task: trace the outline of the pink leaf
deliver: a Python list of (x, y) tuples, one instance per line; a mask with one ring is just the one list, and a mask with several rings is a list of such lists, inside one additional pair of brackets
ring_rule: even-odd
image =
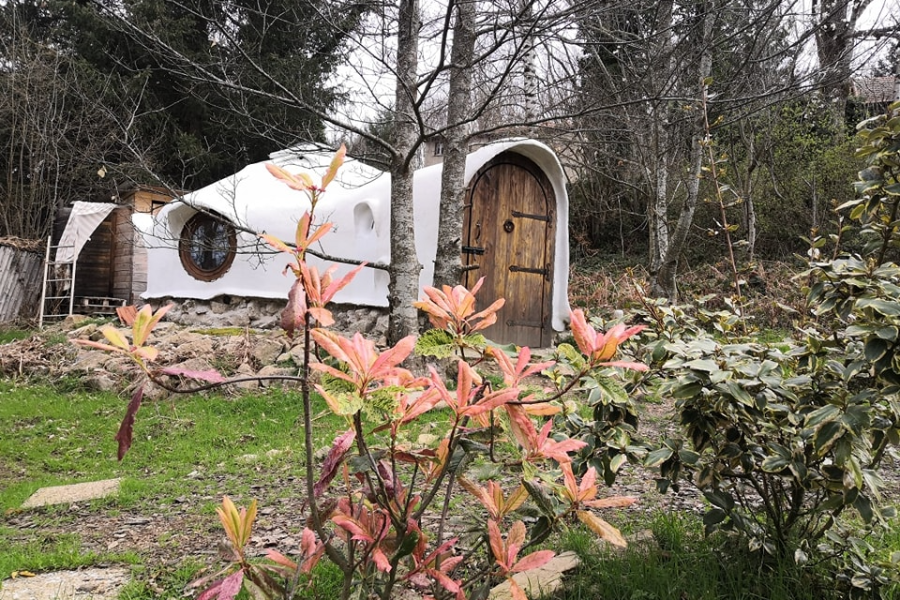
[(308, 311), (319, 324), (325, 327), (328, 327), (334, 324), (334, 319), (332, 313), (328, 309), (321, 307), (309, 307)]
[(326, 458), (322, 467), (322, 472), (319, 479), (314, 486), (314, 496), (317, 497), (321, 495), (333, 479), (344, 457), (352, 445), (355, 439), (355, 430), (351, 428), (336, 438)]
[(624, 496), (617, 496), (613, 497), (600, 499), (584, 502), (585, 505), (595, 508), (618, 508), (627, 507), (637, 502), (637, 498)]
[(266, 163), (266, 169), (274, 176), (296, 191), (304, 191), (312, 186), (312, 183), (308, 176), (302, 175), (296, 176), (288, 172), (282, 168), (271, 163)]
[(372, 553), (372, 558), (375, 563), (377, 568), (381, 571), (386, 572), (390, 572), (392, 568), (389, 561), (387, 557), (382, 550), (377, 546)]
[(243, 571), (239, 570), (231, 575), (217, 582), (198, 597), (198, 600), (233, 600), (240, 590), (243, 579)]
[(180, 376), (212, 383), (222, 383), (228, 381), (219, 372), (213, 369), (202, 371), (197, 371), (175, 367), (167, 367), (160, 370), (162, 374), (174, 376)]
[(374, 538), (368, 533), (364, 529), (359, 521), (345, 514), (337, 512), (331, 516), (331, 520), (337, 525), (353, 534), (353, 539), (369, 542), (375, 542)]
[(266, 234), (260, 234), (260, 236), (264, 241), (277, 250), (281, 252), (289, 253), (293, 253), (294, 249), (289, 246), (279, 239), (273, 236)]
[(603, 366), (615, 367), (633, 370), (638, 371), (648, 371), (649, 367), (643, 363), (639, 363), (631, 361), (612, 361), (603, 363)]
[(72, 341), (72, 343), (81, 346), (91, 347), (105, 351), (123, 352), (123, 349), (103, 343), (90, 340), (85, 340), (77, 339)]
[(498, 524), (493, 519), (489, 519), (488, 524), (489, 544), (496, 560), (505, 570), (508, 570), (508, 566), (506, 562), (505, 547)]
[(432, 569), (427, 572), (445, 589), (454, 594), (458, 594), (461, 588), (459, 582), (451, 578), (447, 575), (437, 570)]
[(382, 352), (369, 371), (376, 377), (383, 369), (398, 365), (409, 356), (415, 346), (416, 340), (416, 336), (411, 335), (402, 339), (392, 348)]
[(541, 550), (530, 554), (520, 560), (512, 567), (511, 571), (516, 572), (521, 572), (540, 567), (550, 561), (556, 554), (550, 550)]
[(288, 568), (294, 571), (297, 567), (297, 564), (276, 550), (271, 549), (266, 553), (266, 558), (280, 565)]
[(359, 272), (367, 263), (364, 262), (350, 271), (346, 275), (336, 282), (332, 282), (322, 293), (322, 300), (325, 304), (330, 301), (336, 293), (348, 285)]
[(125, 416), (114, 439), (118, 442), (118, 459), (120, 462), (131, 447), (133, 436), (133, 427), (135, 420), (135, 416), (139, 409), (141, 404), (143, 392), (143, 385), (141, 385), (135, 391), (127, 408)]
[(281, 314), (281, 326), (285, 331), (290, 339), (292, 338), (295, 331), (305, 324), (306, 302), (304, 290), (300, 280), (296, 280), (289, 291), (288, 302)]

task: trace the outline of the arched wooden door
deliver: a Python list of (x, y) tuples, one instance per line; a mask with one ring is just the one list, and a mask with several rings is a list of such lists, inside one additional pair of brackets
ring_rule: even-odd
[(514, 153), (502, 153), (485, 165), (474, 177), (469, 188), (465, 208), (462, 262), (467, 268), (463, 277), (465, 285), (470, 288), (483, 276), (485, 281), (478, 295), (478, 308), (484, 308), (501, 296), (507, 300), (495, 324), (483, 333), (497, 343), (513, 343), (524, 346), (546, 347), (551, 344), (551, 322), (555, 219), (555, 198), (549, 181), (543, 171), (529, 159)]

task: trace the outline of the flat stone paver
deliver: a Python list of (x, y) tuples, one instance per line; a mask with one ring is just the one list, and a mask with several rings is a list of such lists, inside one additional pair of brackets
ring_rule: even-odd
[(38, 490), (22, 504), (22, 508), (31, 508), (49, 505), (72, 503), (107, 497), (118, 493), (121, 479), (117, 478), (108, 480), (42, 488)]
[[(515, 574), (513, 578), (517, 584), (529, 598), (534, 599), (548, 595), (561, 586), (563, 573), (576, 567), (581, 563), (576, 553), (570, 551), (559, 554), (541, 567), (524, 572)], [(506, 581), (492, 588), (488, 600), (511, 600), (510, 583)]]
[(0, 600), (115, 600), (121, 590), (130, 580), (129, 569), (116, 567), (114, 568), (94, 568), (75, 571), (61, 571), (42, 574), (32, 577), (20, 577), (3, 581), (0, 590)]

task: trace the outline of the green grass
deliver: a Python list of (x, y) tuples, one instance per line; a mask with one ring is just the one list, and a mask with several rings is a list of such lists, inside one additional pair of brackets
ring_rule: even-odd
[(4, 328), (0, 327), (0, 345), (27, 338), (33, 333), (33, 331), (13, 328)]
[(56, 535), (41, 533), (26, 540), (20, 540), (15, 530), (0, 526), (0, 567), (0, 580), (7, 578), (11, 573), (24, 570), (34, 572), (64, 569), (74, 569), (99, 563), (115, 562), (135, 565), (140, 560), (135, 553), (104, 553), (86, 552), (82, 550), (78, 536), (71, 534)]
[(221, 327), (219, 328), (195, 329), (192, 332), (210, 336), (235, 336), (244, 335), (249, 332), (252, 333), (256, 330), (238, 327)]
[[(239, 495), (248, 489), (253, 479), (240, 474), (255, 471), (251, 463), (264, 464), (273, 473), (296, 466), (302, 446), (302, 429), (297, 422), (301, 407), (298, 393), (274, 389), (238, 398), (191, 396), (143, 404), (136, 418), (133, 447), (121, 463), (117, 462), (115, 436), (128, 401), (111, 394), (79, 392), (60, 392), (48, 386), (18, 386), (0, 381), (0, 453), (6, 466), (0, 473), (0, 511), (17, 507), (39, 487), (118, 477), (124, 478), (119, 506), (127, 507), (152, 497), (152, 502), (165, 504), (197, 488), (197, 482), (213, 477), (228, 480), (230, 493)], [(318, 416), (313, 432), (319, 446), (330, 444), (332, 433), (344, 427), (341, 420), (331, 415), (321, 401), (313, 409)], [(268, 458), (265, 453), (275, 450), (276, 457)]]
[(565, 588), (553, 596), (554, 600), (664, 600), (686, 598), (693, 600), (819, 600), (830, 597), (827, 592), (833, 589), (833, 577), (828, 573), (799, 569), (790, 561), (763, 568), (754, 556), (741, 550), (722, 537), (703, 538), (700, 520), (686, 515), (659, 512), (647, 525), (652, 533), (652, 539), (634, 543), (625, 551), (620, 553), (598, 549), (592, 533), (576, 528), (565, 536), (563, 542), (564, 549), (575, 551), (582, 559), (582, 565), (572, 577), (567, 578)]
[[(133, 447), (122, 462), (117, 462), (115, 435), (129, 399), (110, 394), (60, 390), (46, 385), (23, 386), (0, 380), (0, 514), (17, 515), (20, 506), (37, 488), (118, 477), (123, 479), (119, 498), (90, 502), (90, 511), (113, 515), (131, 509), (146, 513), (169, 511), (208, 515), (198, 520), (215, 529), (214, 507), (225, 492), (241, 504), (271, 488), (282, 494), (292, 489), (281, 482), (302, 472), (302, 427), (297, 419), (301, 412), (299, 392), (270, 389), (235, 398), (192, 396), (144, 403), (136, 417)], [(64, 567), (71, 568), (113, 560), (135, 562), (137, 557), (80, 552), (78, 536), (49, 537), (41, 529), (61, 531), (74, 519), (67, 506), (39, 508), (29, 513), (38, 527), (27, 530), (0, 529), (0, 581), (15, 570), (39, 571)], [(321, 399), (314, 403), (315, 424), (313, 430), (317, 447), (329, 446), (336, 432), (347, 428), (344, 420), (332, 415)]]
[(162, 597), (167, 598), (174, 598), (181, 597), (184, 591), (206, 565), (194, 559), (186, 559), (178, 565), (173, 567), (162, 567), (151, 573), (141, 566), (133, 569), (134, 579), (119, 592), (119, 600), (155, 600)]

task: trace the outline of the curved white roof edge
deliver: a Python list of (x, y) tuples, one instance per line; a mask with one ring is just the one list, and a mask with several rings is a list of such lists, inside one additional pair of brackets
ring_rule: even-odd
[[(294, 240), (296, 223), (310, 205), (305, 194), (292, 190), (267, 172), (264, 161), (247, 166), (234, 175), (199, 190), (167, 205), (156, 219), (148, 242), (148, 287), (144, 298), (176, 297), (207, 300), (220, 295), (272, 298), (286, 298), (292, 279), (281, 274), (288, 258), (277, 254), (250, 233), (238, 231), (238, 254), (228, 272), (214, 282), (199, 281), (188, 274), (180, 263), (177, 241), (184, 225), (198, 210), (213, 211), (235, 224), (238, 229), (269, 233), (287, 241)], [(353, 260), (390, 263), (390, 175), (349, 159), (316, 208), (317, 222), (333, 222), (333, 229), (323, 240), (318, 249), (326, 254)], [(509, 139), (485, 146), (468, 155), (464, 185), (488, 162), (506, 150), (526, 156), (545, 172), (556, 194), (556, 229), (552, 310), (553, 329), (564, 330), (569, 314), (567, 291), (569, 263), (568, 226), (568, 205), (564, 171), (554, 152), (544, 144), (530, 139)], [(417, 255), (423, 267), (420, 277), (420, 288), (432, 284), (437, 235), (442, 165), (438, 164), (416, 171), (414, 180), (415, 230)], [(374, 269), (363, 269), (349, 286), (336, 295), (335, 302), (387, 307), (388, 273)], [(332, 152), (307, 152), (304, 146), (299, 154), (293, 151), (273, 153), (273, 162), (292, 172), (309, 172), (315, 182), (326, 172)], [(339, 264), (337, 278), (353, 267)], [(309, 261), (323, 270), (325, 263), (313, 258)]]

